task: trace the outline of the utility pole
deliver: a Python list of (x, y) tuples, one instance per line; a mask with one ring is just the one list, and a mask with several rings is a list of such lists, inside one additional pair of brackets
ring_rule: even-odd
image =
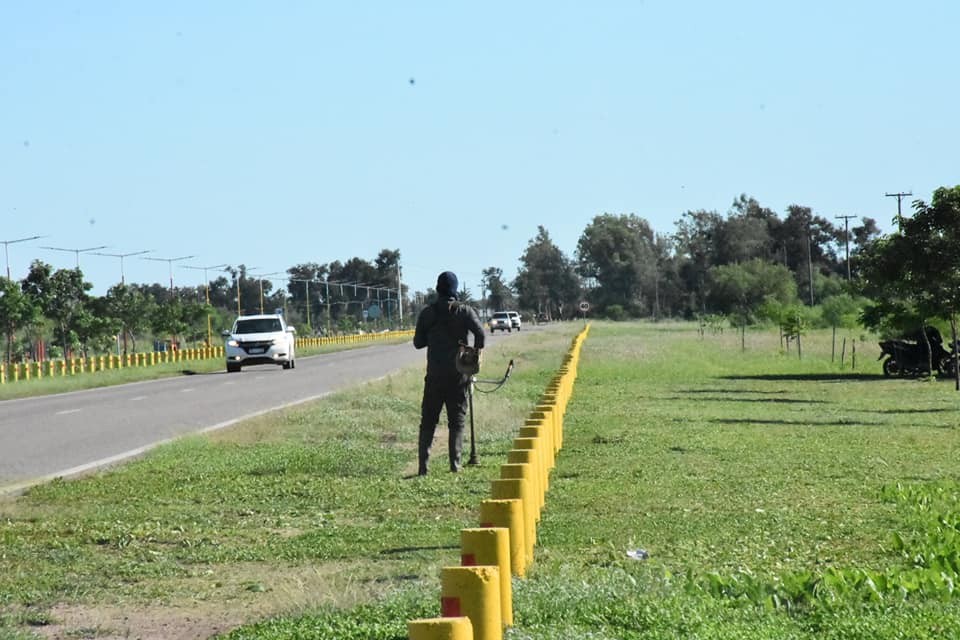
[(845, 226), (845, 247), (846, 261), (847, 277), (848, 283), (851, 279), (850, 256), (849, 249), (849, 225), (848, 220), (857, 216), (846, 215), (844, 216), (835, 216), (835, 219), (843, 219)]
[(808, 220), (807, 231), (808, 266), (809, 272), (810, 304), (811, 308), (815, 304), (814, 297), (814, 287), (813, 274), (811, 240), (811, 233), (810, 224)]
[(902, 230), (902, 216), (901, 205), (903, 197), (912, 196), (912, 192), (899, 192), (897, 193), (885, 193), (885, 197), (896, 197), (898, 205), (897, 221), (898, 225), (898, 231)]

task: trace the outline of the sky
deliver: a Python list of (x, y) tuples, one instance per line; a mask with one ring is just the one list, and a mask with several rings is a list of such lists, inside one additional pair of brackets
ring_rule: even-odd
[(281, 274), (297, 263), (375, 259), (382, 249), (400, 250), (403, 283), (415, 292), (434, 286), (438, 272), (451, 269), (478, 296), (483, 268), (498, 267), (508, 282), (516, 276), (522, 254), (542, 225), (565, 255), (575, 260), (578, 238), (594, 218), (605, 213), (640, 215), (659, 233), (671, 234), (685, 210), (726, 211), (741, 192), (783, 215), (791, 203), (812, 207), (816, 215), (871, 217), (889, 232), (898, 202), (885, 193), (908, 192), (927, 201), (936, 187), (960, 184), (957, 68), (960, 3), (952, 1), (752, 1), (463, 2), (179, 1), (154, 2), (0, 2), (0, 237), (12, 279), (22, 279), (35, 258), (62, 269), (79, 266), (99, 296), (123, 278), (129, 282), (200, 286), (207, 266), (244, 264), (252, 274)]

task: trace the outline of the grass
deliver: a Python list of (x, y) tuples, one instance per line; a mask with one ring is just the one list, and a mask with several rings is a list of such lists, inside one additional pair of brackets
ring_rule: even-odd
[[(883, 379), (874, 342), (859, 342), (858, 370), (831, 361), (828, 334), (807, 336), (802, 359), (781, 352), (776, 334), (748, 332), (746, 352), (734, 333), (700, 336), (691, 324), (595, 324), (584, 346), (575, 393), (565, 420), (565, 439), (540, 525), (536, 562), (514, 586), (516, 626), (507, 632), (508, 639), (610, 638), (939, 638), (960, 627), (960, 608), (948, 580), (960, 580), (960, 506), (957, 396), (948, 382)], [(459, 529), (475, 525), (478, 507), (508, 450), (510, 437), (552, 375), (578, 326), (568, 325), (502, 342), (487, 353), (484, 371), (501, 371), (508, 357), (518, 358), (517, 372), (496, 396), (476, 398), (482, 467), (412, 479), (421, 375), (418, 369), (202, 438), (187, 438), (115, 471), (79, 481), (47, 484), (0, 508), (0, 637), (24, 637), (59, 624), (65, 633), (103, 634), (122, 625), (122, 611), (148, 629), (151, 619), (184, 610), (230, 629), (227, 638), (405, 638), (405, 620), (439, 613), (439, 567), (457, 562)], [(649, 561), (634, 561), (625, 553), (638, 547), (649, 551)], [(434, 453), (443, 457), (445, 434), (441, 428)], [(91, 624), (91, 611), (101, 612), (102, 627)]]

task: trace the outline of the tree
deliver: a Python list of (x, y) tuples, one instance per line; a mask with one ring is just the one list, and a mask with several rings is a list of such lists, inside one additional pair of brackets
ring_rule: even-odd
[(832, 352), (831, 359), (833, 359), (836, 345), (836, 331), (838, 327), (845, 327), (850, 328), (855, 327), (863, 304), (848, 293), (842, 293), (825, 299), (821, 305), (821, 314), (824, 320), (832, 328)]
[(633, 214), (622, 215), (604, 214), (595, 217), (584, 230), (577, 244), (578, 271), (582, 276), (594, 279), (598, 285), (591, 295), (601, 309), (612, 304), (619, 304), (634, 314), (638, 314), (643, 304), (644, 282), (654, 286), (658, 274), (654, 232), (647, 221)]
[(12, 362), (12, 345), (15, 332), (19, 329), (35, 321), (39, 314), (39, 309), (31, 299), (25, 294), (17, 283), (4, 277), (0, 277), (0, 324), (4, 329), (6, 341), (6, 351), (5, 360), (8, 365)]
[(709, 273), (710, 287), (710, 303), (712, 308), (732, 315), (741, 331), (742, 347), (745, 348), (745, 327), (756, 320), (762, 305), (772, 300), (787, 305), (796, 299), (796, 286), (790, 271), (781, 265), (771, 264), (760, 259), (754, 259), (742, 264), (722, 265), (711, 269)]
[[(951, 188), (941, 187), (936, 190), (929, 205), (920, 200), (914, 202), (914, 216), (903, 220), (900, 232), (878, 239), (863, 252), (861, 281), (865, 292), (875, 299), (875, 304), (864, 312), (864, 322), (874, 326), (891, 320), (902, 322), (914, 312), (920, 319), (922, 329), (929, 318), (941, 318), (949, 322), (953, 341), (957, 341), (957, 319), (960, 312), (960, 185)], [(960, 391), (960, 370), (954, 353), (955, 388)], [(928, 346), (928, 358), (932, 359), (932, 349)], [(928, 362), (930, 372), (934, 369), (933, 362)], [(926, 338), (926, 331), (920, 332)]]
[(572, 263), (552, 241), (546, 229), (541, 224), (538, 228), (537, 236), (529, 241), (526, 249), (520, 260), (522, 264), (513, 283), (521, 307), (555, 317), (563, 318), (563, 310), (575, 306), (581, 294), (580, 285)]
[(719, 234), (723, 223), (722, 217), (715, 211), (698, 210), (685, 212), (675, 224), (677, 230), (673, 238), (678, 262), (678, 274), (684, 285), (684, 290), (689, 292), (690, 298), (687, 304), (687, 311), (705, 313), (706, 309), (708, 271), (717, 264)]
[(482, 270), (483, 284), (487, 292), (485, 306), (497, 310), (503, 310), (512, 307), (514, 298), (513, 293), (508, 285), (504, 282), (502, 269), (492, 266)]
[(31, 298), (42, 311), (43, 315), (51, 320), (58, 329), (60, 343), (66, 355), (73, 346), (77, 324), (83, 320), (84, 314), (88, 313), (86, 306), (89, 300), (87, 293), (92, 287), (90, 283), (83, 280), (83, 275), (79, 268), (71, 269), (62, 269), (52, 272), (52, 267), (36, 259), (31, 265), (30, 271), (21, 285), (23, 292)]
[(156, 302), (152, 296), (146, 295), (138, 288), (122, 284), (117, 284), (110, 288), (104, 298), (104, 305), (106, 314), (118, 320), (123, 337), (123, 354), (127, 354), (127, 337), (132, 341), (132, 350), (136, 352), (136, 333), (144, 330), (149, 326)]

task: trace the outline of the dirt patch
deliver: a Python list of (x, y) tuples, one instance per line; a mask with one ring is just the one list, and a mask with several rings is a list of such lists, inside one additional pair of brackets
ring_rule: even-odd
[[(257, 563), (212, 567), (193, 578), (169, 582), (169, 593), (173, 594), (169, 603), (128, 603), (60, 604), (51, 608), (47, 617), (49, 624), (29, 627), (31, 631), (51, 640), (82, 639), (114, 640), (204, 640), (240, 626), (281, 614), (296, 614), (327, 606), (350, 608), (362, 602), (371, 601), (402, 582), (420, 578), (421, 572), (411, 573), (411, 561), (379, 561), (375, 571), (356, 563), (332, 563), (292, 566), (268, 565)], [(429, 576), (439, 572), (431, 567)]]
[(53, 640), (86, 638), (102, 640), (204, 640), (239, 626), (245, 622), (244, 611), (213, 610), (200, 608), (192, 609), (151, 607), (139, 608), (134, 607), (61, 605), (53, 608), (50, 614), (55, 623), (31, 629), (37, 634)]

